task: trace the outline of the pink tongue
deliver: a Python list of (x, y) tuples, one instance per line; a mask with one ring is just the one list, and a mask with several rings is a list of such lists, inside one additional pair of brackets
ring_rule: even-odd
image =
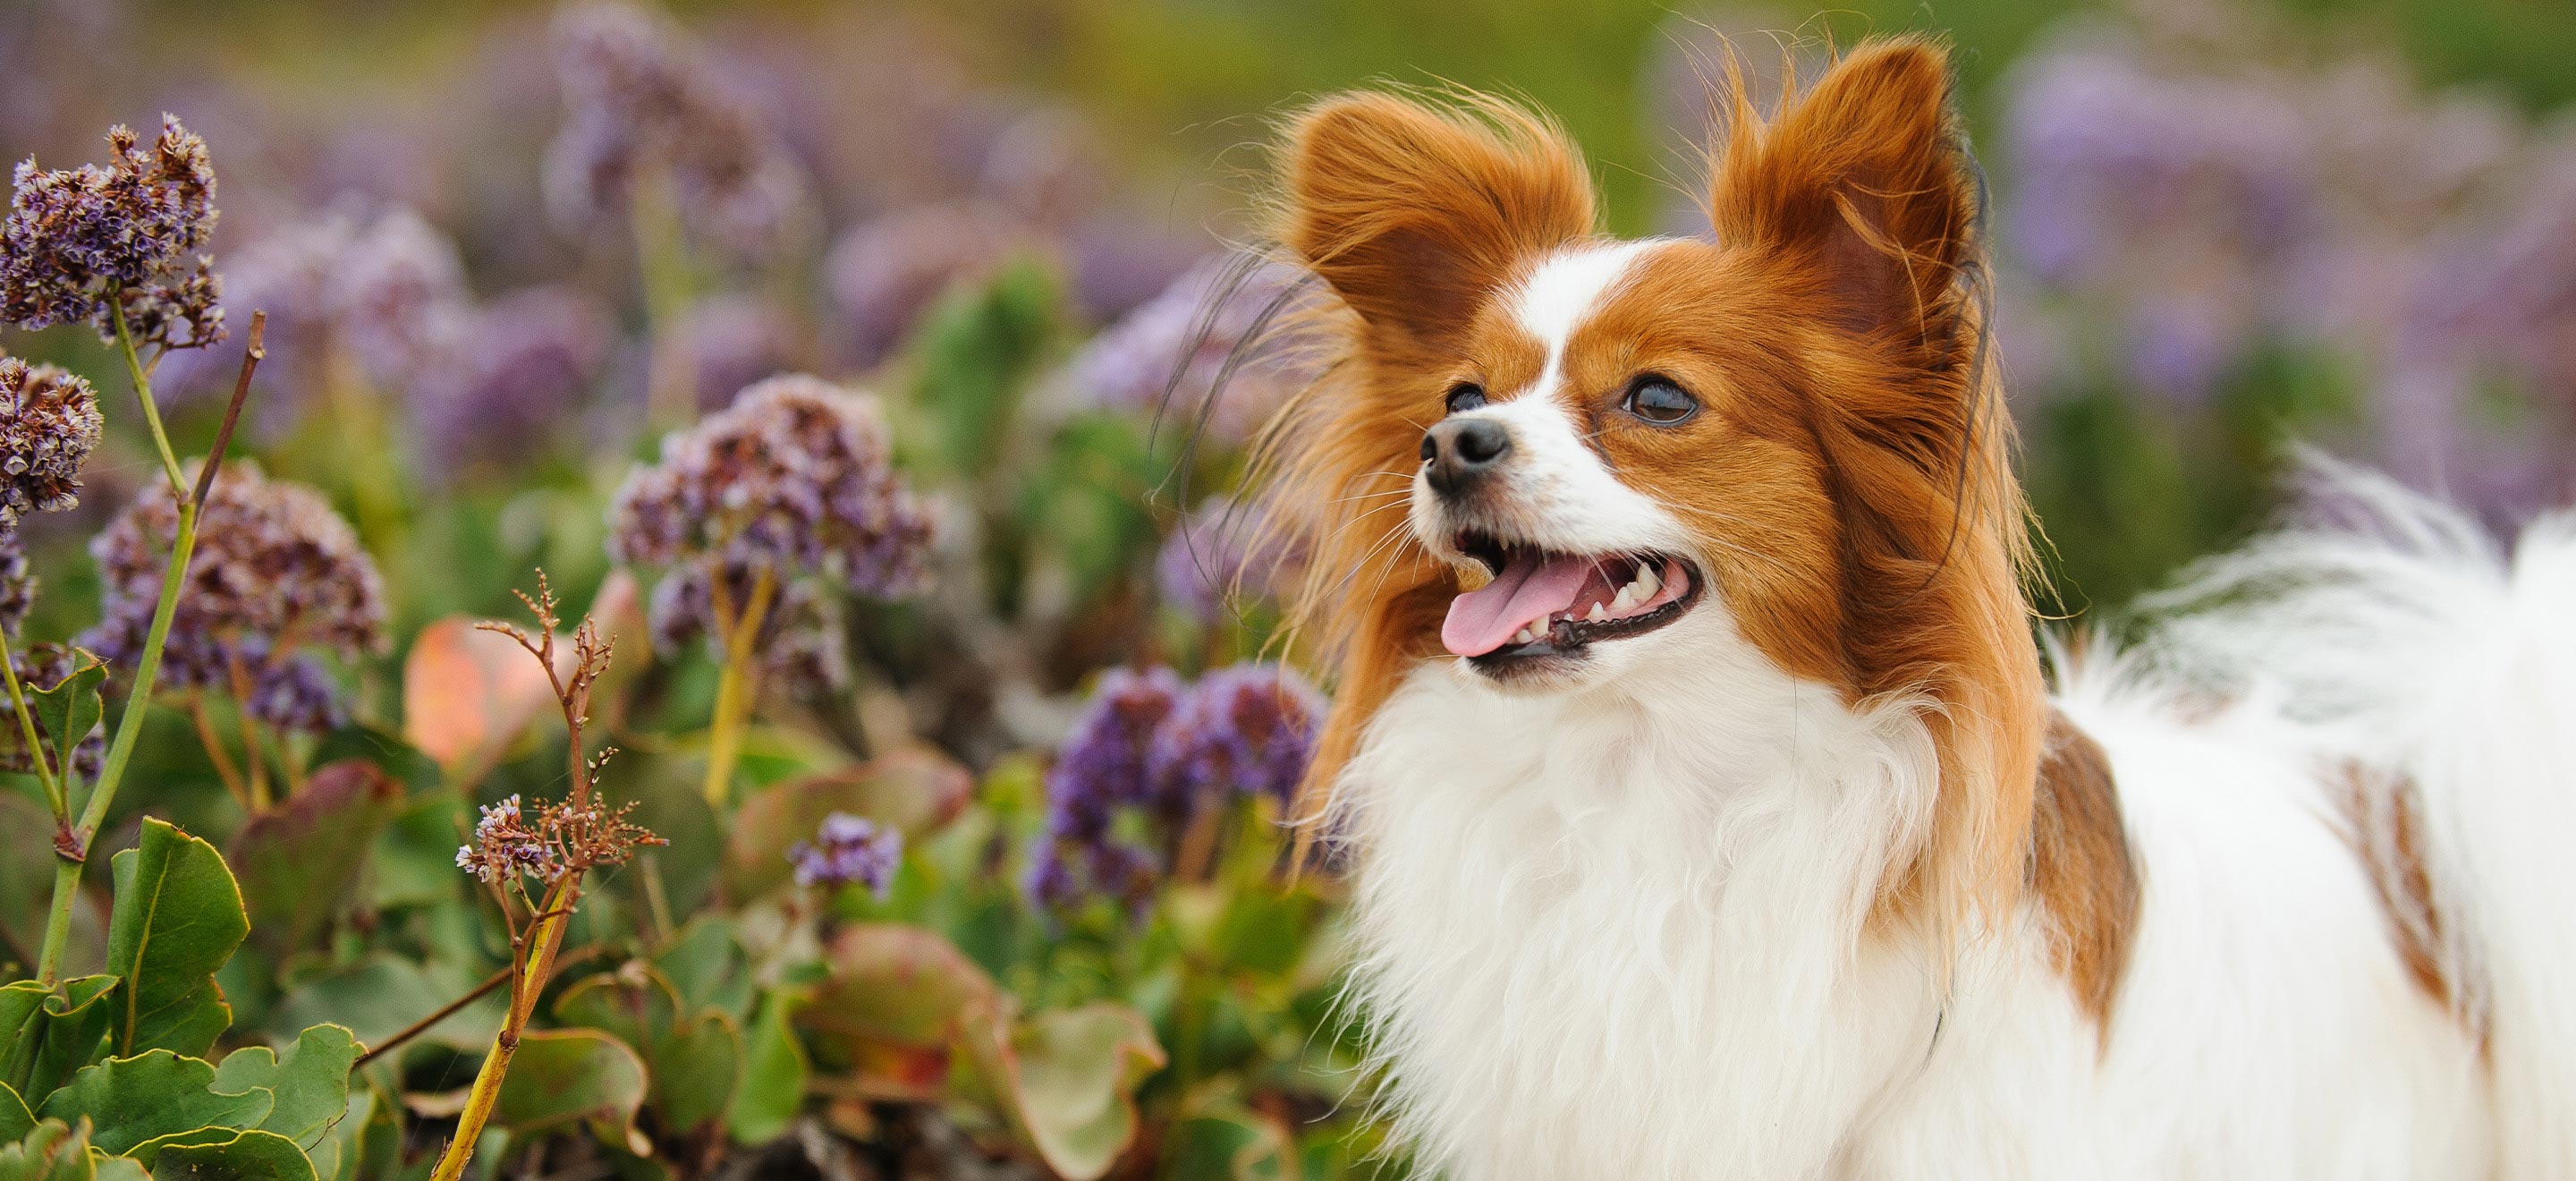
[(1452, 603), (1441, 633), (1444, 646), (1458, 656), (1480, 656), (1502, 646), (1522, 627), (1550, 613), (1567, 610), (1591, 573), (1593, 562), (1582, 558), (1550, 556), (1540, 561), (1523, 553), (1514, 555), (1494, 581), (1480, 589), (1458, 595)]

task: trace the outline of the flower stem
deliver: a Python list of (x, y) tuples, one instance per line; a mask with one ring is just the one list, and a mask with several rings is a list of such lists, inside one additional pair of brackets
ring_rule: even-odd
[(651, 428), (658, 432), (686, 425), (697, 417), (697, 395), (687, 321), (692, 285), (686, 247), (671, 179), (663, 168), (646, 167), (635, 177), (629, 206), (645, 306), (650, 351), (648, 397)]
[(551, 973), (574, 903), (578, 900), (580, 871), (568, 872), (549, 889), (525, 938), (517, 973), (511, 981), (511, 1007), (473, 1083), (454, 1136), (435, 1168), (430, 1181), (457, 1181), (470, 1159), (497, 1102), (498, 1094), (538, 998)]
[(228, 792), (236, 800), (246, 815), (255, 814), (255, 809), (240, 771), (235, 766), (216, 731), (202, 693), (190, 692), (189, 697), (189, 712), (199, 740)]
[[(262, 345), (264, 314), (254, 314), (238, 383), (213, 449), (201, 467), (198, 494), (193, 495), (184, 481), (159, 419), (146, 371), (140, 363), (118, 299), (111, 299), (117, 337), (147, 423), (163, 457), (178, 509), (171, 558), (119, 722), (96, 781), (80, 810), (79, 821), (58, 823), (55, 847), (57, 865), (46, 930), (38, 965), (38, 980), (49, 988), (58, 978), (70, 917), (91, 842), (104, 819), (138, 740), (196, 539), (199, 501), (218, 469), (258, 361), (265, 355)], [(65, 771), (66, 816), (72, 793), (68, 766)]]
[(715, 613), (723, 644), (724, 657), (710, 729), (709, 758), (704, 789), (709, 804), (720, 811), (728, 801), (732, 776), (751, 705), (751, 675), (758, 658), (753, 648), (775, 593), (774, 572), (763, 566), (756, 576), (750, 599), (738, 617), (732, 616), (719, 600)]
[(11, 705), (18, 719), (28, 755), (58, 826), (69, 818), (68, 795), (51, 768), (40, 733), (14, 667), (14, 660), (5, 633), (0, 633), (0, 677), (4, 677)]

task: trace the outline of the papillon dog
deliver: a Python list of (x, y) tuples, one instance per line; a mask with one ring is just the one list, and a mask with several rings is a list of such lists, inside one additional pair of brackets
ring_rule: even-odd
[(1353, 92), (1298, 113), (1279, 149), (1278, 244), (1315, 277), (1332, 364), (1266, 433), (1267, 502), (1309, 555), (1296, 617), (1338, 684), (1308, 784), (1312, 815), (1351, 866), (1354, 1003), (1372, 1038), (1376, 1100), (1419, 1166), (1453, 1178), (2576, 1179), (2576, 517), (2542, 520), (2508, 553), (2462, 515), (2366, 475), (2337, 477), (2363, 528), (2289, 530), (2204, 566), (2130, 648), (2048, 640), (2024, 594), (2032, 537), (1992, 343), (1983, 186), (1954, 112), (1946, 54), (1927, 39), (1866, 41), (1762, 113), (1735, 87), (1709, 155), (1711, 238), (1622, 241), (1600, 235), (1587, 166), (1556, 125), (1499, 99)]

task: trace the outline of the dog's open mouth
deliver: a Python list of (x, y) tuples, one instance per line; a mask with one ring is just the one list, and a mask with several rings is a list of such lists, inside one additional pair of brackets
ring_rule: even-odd
[(1454, 539), (1459, 551), (1485, 565), (1495, 578), (1483, 587), (1455, 597), (1441, 632), (1450, 653), (1484, 662), (1570, 654), (1593, 642), (1642, 635), (1670, 624), (1687, 612), (1701, 595), (1702, 580), (1688, 561), (1662, 554), (1565, 554), (1504, 542), (1482, 533), (1466, 532)]

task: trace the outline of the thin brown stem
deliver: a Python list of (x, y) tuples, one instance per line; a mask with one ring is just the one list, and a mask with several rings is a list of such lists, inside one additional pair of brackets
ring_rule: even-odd
[(216, 729), (202, 692), (192, 691), (188, 695), (188, 709), (198, 738), (227, 790), (247, 814), (256, 812), (254, 803), (239, 769), (235, 766)]
[[(371, 1061), (402, 1046), (477, 1001), (511, 983), (519, 969), (515, 962), (496, 971), (472, 989), (376, 1045), (370, 1047), (355, 1060), (354, 1066), (362, 1067)], [(558, 958), (554, 969), (559, 971), (602, 954), (606, 949), (606, 945), (594, 944)]]

